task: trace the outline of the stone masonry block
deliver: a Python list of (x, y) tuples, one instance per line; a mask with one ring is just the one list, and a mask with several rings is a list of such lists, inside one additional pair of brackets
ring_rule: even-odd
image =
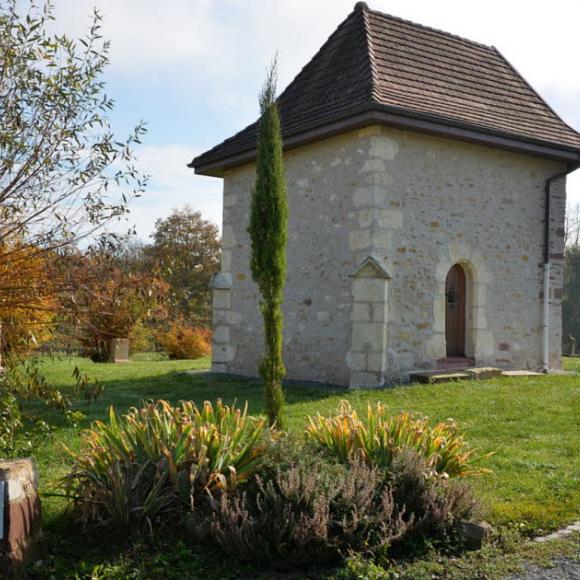
[(227, 345), (218, 345), (214, 344), (212, 351), (212, 364), (219, 363), (227, 363), (233, 360), (235, 353), (235, 347)]
[(383, 381), (382, 373), (365, 372), (357, 371), (352, 371), (350, 377), (350, 388), (369, 387), (373, 387), (382, 385)]
[(350, 369), (353, 371), (366, 371), (367, 361), (366, 363), (367, 355), (364, 353), (351, 353), (350, 358)]
[(227, 272), (231, 271), (232, 257), (232, 251), (230, 250), (224, 250), (222, 253), (222, 263), (221, 267), (222, 271)]
[(233, 248), (236, 244), (236, 237), (233, 229), (231, 225), (224, 225), (223, 229), (222, 244), (223, 248)]
[(223, 201), (224, 208), (225, 207), (234, 207), (236, 204), (238, 198), (236, 195), (232, 194), (224, 194)]
[(358, 215), (359, 225), (362, 228), (369, 228), (373, 222), (376, 214), (377, 210), (373, 208), (366, 208), (358, 211)]
[(230, 339), (230, 330), (228, 326), (222, 326), (215, 326), (213, 333), (213, 341), (218, 344), (225, 344), (229, 343)]
[(355, 322), (353, 324), (352, 341), (352, 348), (353, 352), (368, 352), (372, 351), (379, 352), (383, 350), (385, 341), (386, 333), (385, 325), (379, 323)]
[(387, 318), (387, 308), (386, 304), (380, 303), (374, 303), (371, 305), (372, 311), (372, 322), (386, 322)]
[(211, 368), (211, 372), (216, 373), (226, 373), (228, 372), (228, 368), (226, 363), (222, 363), (212, 362)]
[(358, 250), (366, 248), (370, 245), (371, 241), (371, 234), (370, 230), (355, 230), (349, 233), (349, 245), (350, 249), (354, 250)]
[(384, 205), (386, 198), (386, 191), (381, 187), (374, 185), (369, 185), (365, 187), (360, 187), (355, 190), (353, 198), (353, 203), (356, 208), (373, 206), (374, 207)]
[(372, 372), (377, 372), (379, 373), (385, 371), (386, 359), (386, 353), (380, 352), (372, 352), (367, 354), (367, 365), (366, 370)]
[(378, 224), (380, 228), (389, 229), (397, 229), (403, 227), (403, 212), (399, 210), (378, 210), (377, 214)]
[(375, 279), (362, 278), (353, 280), (353, 297), (355, 302), (384, 302), (386, 299), (386, 290), (387, 288), (386, 281), (382, 279)]
[(371, 303), (353, 303), (352, 309), (351, 320), (354, 321), (360, 321), (367, 322), (371, 320)]
[(231, 306), (231, 290), (214, 289), (213, 294), (213, 309), (229, 309)]

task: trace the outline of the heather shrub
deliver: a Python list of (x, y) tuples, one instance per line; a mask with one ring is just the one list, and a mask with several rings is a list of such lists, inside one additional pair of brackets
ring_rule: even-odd
[(233, 489), (256, 473), (260, 466), (267, 441), (273, 434), (265, 427), (265, 419), (248, 416), (247, 410), (225, 405), (219, 399), (215, 405), (206, 402), (200, 410), (190, 401), (174, 407), (165, 401), (150, 403), (139, 409), (134, 408), (126, 415), (119, 418), (111, 407), (108, 423), (97, 421), (85, 435), (79, 452), (68, 451), (73, 460), (72, 472), (65, 478), (67, 492), (73, 503), (73, 508), (80, 522), (96, 525), (125, 534), (132, 530), (153, 530), (156, 526), (168, 523), (187, 510), (195, 509), (213, 494)]
[(196, 359), (201, 357), (208, 356), (211, 352), (211, 331), (207, 328), (187, 326), (183, 321), (179, 320), (173, 322), (167, 331), (159, 333), (158, 338), (158, 342), (167, 353), (170, 359)]
[(397, 547), (398, 551), (409, 551), (411, 544), (420, 545), (426, 542), (440, 541), (447, 542), (455, 540), (449, 537), (454, 531), (456, 525), (459, 521), (473, 519), (480, 511), (479, 503), (475, 500), (470, 486), (466, 481), (450, 479), (445, 476), (437, 476), (428, 468), (424, 459), (413, 452), (407, 451), (397, 455), (392, 464), (388, 474), (394, 501), (397, 507), (413, 517), (412, 525), (408, 528), (403, 542)]
[(326, 418), (319, 414), (313, 417), (309, 416), (306, 431), (308, 439), (316, 443), (343, 462), (357, 458), (384, 468), (389, 469), (397, 456), (402, 452), (411, 451), (423, 459), (425, 468), (434, 474), (452, 477), (463, 477), (480, 475), (489, 471), (480, 467), (479, 463), (490, 455), (478, 455), (475, 450), (469, 450), (463, 436), (452, 419), (432, 425), (427, 418), (417, 418), (405, 411), (393, 416), (389, 415), (386, 407), (378, 402), (375, 408), (368, 404), (366, 420), (361, 420), (348, 401), (344, 400), (339, 404), (337, 414)]
[[(422, 546), (436, 542), (449, 544), (455, 541), (454, 528), (458, 521), (472, 518), (477, 507), (467, 483), (433, 475), (419, 456), (409, 452), (399, 454), (388, 471), (362, 461), (351, 461), (341, 464), (322, 459), (308, 449), (294, 465), (282, 460), (282, 466), (267, 480), (268, 470), (257, 476), (243, 489), (223, 494), (213, 505), (211, 514), (203, 520), (198, 519), (193, 528), (197, 539), (209, 539), (220, 546), (222, 550), (240, 560), (267, 566), (281, 568), (335, 563), (352, 553), (385, 558), (421, 550)], [(292, 458), (296, 447), (290, 442), (289, 449)]]
[(315, 469), (310, 465), (297, 465), (278, 472), (274, 478), (266, 481), (256, 477), (257, 491), (253, 494), (247, 492), (223, 494), (210, 517), (208, 534), (226, 553), (241, 560), (266, 565), (299, 567), (338, 561), (349, 551), (375, 552), (387, 549), (392, 542), (401, 538), (413, 521), (413, 516), (405, 517), (405, 511), (397, 508), (392, 491), (377, 468), (360, 463), (352, 463), (348, 466), (340, 465), (318, 464)]

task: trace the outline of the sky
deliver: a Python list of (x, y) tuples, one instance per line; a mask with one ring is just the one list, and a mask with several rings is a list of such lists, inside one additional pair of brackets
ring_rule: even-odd
[[(173, 209), (188, 204), (221, 227), (221, 179), (195, 175), (186, 165), (195, 156), (242, 129), (258, 117), (257, 95), (267, 67), (277, 52), (279, 65), (279, 90), (283, 89), (310, 59), (337, 26), (353, 10), (354, 0), (127, 0), (55, 0), (55, 30), (77, 38), (86, 32), (94, 6), (104, 15), (102, 35), (111, 41), (111, 64), (106, 73), (107, 93), (117, 101), (110, 120), (117, 135), (124, 136), (143, 118), (149, 127), (143, 143), (136, 151), (139, 167), (152, 177), (147, 192), (132, 204), (131, 219), (140, 238), (146, 242), (153, 229), (155, 220), (169, 215)], [(372, 8), (497, 47), (568, 124), (580, 131), (580, 76), (577, 63), (580, 2), (575, 0), (512, 2), (497, 0), (470, 2), (463, 0), (368, 0)], [(568, 177), (569, 203), (580, 204), (580, 170)]]

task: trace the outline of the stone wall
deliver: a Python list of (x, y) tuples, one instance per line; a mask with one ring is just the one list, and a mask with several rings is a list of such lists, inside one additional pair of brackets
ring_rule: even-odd
[[(545, 179), (563, 169), (562, 164), (472, 144), (383, 127), (370, 127), (287, 152), (285, 156), (290, 209), (284, 355), (289, 378), (343, 384), (375, 384), (404, 377), (410, 369), (435, 367), (438, 359), (445, 357), (445, 278), (452, 265), (461, 262), (467, 274), (468, 288), (466, 354), (476, 357), (476, 364), (539, 369), (542, 362), (542, 258)], [(255, 177), (252, 164), (225, 173), (222, 284), (229, 286), (214, 291), (214, 370), (254, 376), (263, 347), (257, 293), (249, 271), (249, 194)], [(560, 308), (562, 236), (565, 184), (561, 179), (553, 185), (552, 220), (551, 365), (558, 368), (561, 330)], [(360, 301), (355, 274), (369, 257), (381, 266), (391, 279), (381, 279), (385, 304)], [(361, 338), (361, 329), (377, 333), (372, 342)], [(372, 316), (386, 316), (386, 322), (378, 332), (381, 321)], [(371, 331), (369, 322), (379, 325)]]

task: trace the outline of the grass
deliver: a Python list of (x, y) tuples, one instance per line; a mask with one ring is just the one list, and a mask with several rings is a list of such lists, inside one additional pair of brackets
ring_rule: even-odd
[[(530, 568), (547, 570), (555, 565), (554, 558), (565, 558), (575, 562), (580, 561), (580, 533), (575, 533), (564, 538), (546, 543), (527, 542), (515, 541), (510, 548), (498, 544), (486, 547), (478, 551), (468, 552), (456, 557), (443, 557), (435, 552), (421, 559), (392, 566), (386, 569), (358, 559), (348, 562), (345, 568), (352, 573), (348, 577), (343, 569), (334, 576), (335, 580), (361, 578), (368, 580), (420, 580), (445, 579), (462, 580), (506, 578), (508, 575), (519, 574)], [(535, 577), (543, 579), (544, 575)]]
[(564, 368), (569, 371), (575, 372), (580, 374), (580, 355), (573, 357), (564, 357), (563, 362), (564, 360)]
[[(487, 517), (492, 524), (518, 530), (530, 535), (542, 534), (580, 519), (580, 379), (576, 376), (541, 376), (526, 378), (506, 378), (477, 382), (459, 382), (436, 386), (407, 386), (378, 390), (338, 391), (308, 386), (287, 387), (287, 413), (291, 430), (302, 429), (306, 414), (333, 412), (341, 398), (348, 398), (356, 410), (363, 411), (368, 401), (386, 403), (393, 412), (407, 409), (439, 421), (452, 416), (466, 431), (471, 446), (496, 453), (487, 464), (494, 472), (475, 481), (474, 485), (487, 510)], [(143, 355), (127, 364), (97, 364), (81, 358), (44, 359), (44, 373), (51, 382), (68, 392), (75, 383), (71, 373), (76, 366), (105, 385), (105, 390), (96, 403), (82, 401), (74, 406), (87, 416), (83, 426), (88, 426), (93, 419), (103, 418), (111, 403), (121, 412), (145, 400), (163, 398), (173, 402), (188, 398), (198, 403), (220, 397), (227, 403), (249, 401), (250, 413), (262, 413), (262, 388), (258, 382), (183, 372), (192, 369), (202, 370), (208, 366), (208, 360), (187, 361), (147, 360), (151, 356)], [(59, 491), (57, 481), (68, 469), (69, 461), (62, 444), (77, 450), (80, 442), (80, 430), (62, 426), (55, 431), (54, 438), (40, 448), (36, 454), (41, 476), (41, 491), (46, 494)], [(68, 523), (62, 498), (45, 495), (43, 499), (44, 526), (57, 543)], [(568, 370), (580, 370), (579, 359), (565, 359)], [(46, 414), (45, 408), (33, 407), (34, 412)], [(185, 546), (192, 559), (199, 557)]]

